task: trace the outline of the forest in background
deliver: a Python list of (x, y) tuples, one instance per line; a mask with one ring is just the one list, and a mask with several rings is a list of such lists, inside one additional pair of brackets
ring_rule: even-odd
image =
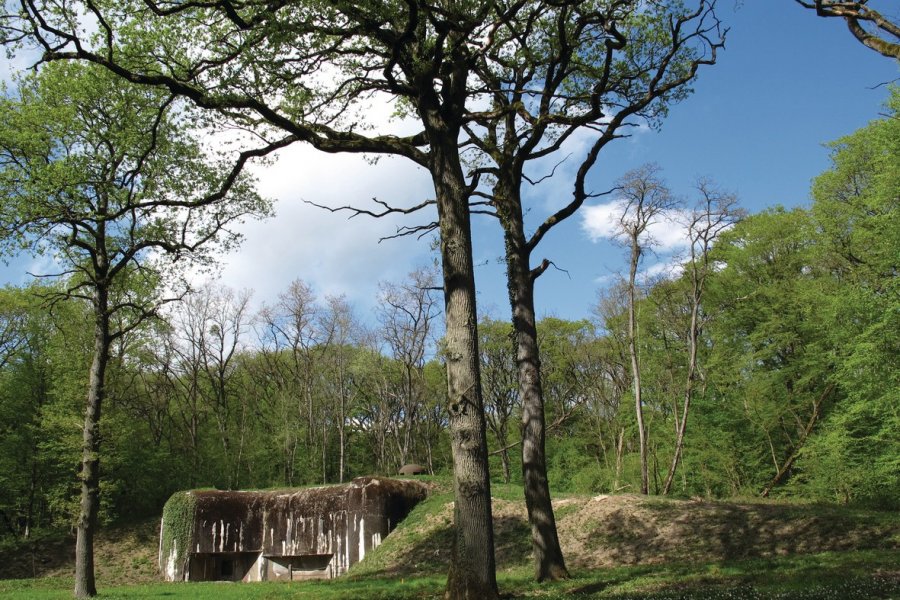
[[(688, 385), (692, 388), (689, 420), (670, 494), (719, 498), (765, 494), (896, 509), (900, 495), (900, 302), (897, 285), (897, 257), (900, 246), (900, 93), (895, 88), (884, 118), (833, 144), (833, 167), (814, 181), (810, 208), (773, 209), (741, 219), (677, 277), (645, 282), (637, 287), (636, 336), (652, 493), (662, 493), (676, 447)], [(106, 522), (156, 514), (172, 491), (192, 487), (249, 488), (334, 483), (365, 474), (394, 474), (403, 463), (419, 462), (436, 474), (451, 473), (436, 275), (424, 267), (404, 281), (383, 283), (375, 325), (368, 325), (342, 297), (322, 297), (300, 280), (288, 284), (276, 304), (251, 312), (248, 293), (219, 287), (200, 289), (117, 339), (109, 369), (108, 400), (103, 418), (102, 517)], [(0, 523), (4, 536), (26, 537), (42, 529), (71, 528), (78, 511), (81, 426), (92, 346), (87, 303), (51, 301), (53, 288), (36, 284), (27, 288), (5, 288), (0, 296)], [(628, 286), (622, 282), (602, 292), (593, 314), (578, 322), (546, 317), (538, 325), (548, 427), (548, 474), (554, 490), (577, 492), (639, 491), (641, 476), (628, 342)], [(520, 481), (518, 387), (510, 324), (483, 317), (478, 329), (492, 478), (498, 481)], [(696, 376), (688, 376), (693, 275), (705, 260), (705, 282), (699, 311)]]

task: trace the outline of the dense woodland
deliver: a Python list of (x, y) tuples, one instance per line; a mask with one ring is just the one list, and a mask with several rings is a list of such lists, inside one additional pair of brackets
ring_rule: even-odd
[[(95, 596), (93, 539), (99, 522), (156, 514), (170, 492), (185, 487), (247, 488), (339, 482), (360, 474), (393, 474), (403, 463), (420, 462), (434, 474), (452, 474), (455, 509), (447, 598), (497, 598), (490, 479), (523, 483), (537, 581), (567, 578), (549, 490), (708, 496), (776, 495), (896, 508), (900, 485), (897, 280), (900, 92), (894, 90), (884, 118), (833, 145), (833, 167), (815, 180), (809, 209), (774, 209), (747, 217), (734, 196), (703, 180), (686, 201), (667, 188), (660, 165), (648, 165), (622, 175), (613, 191), (592, 190), (591, 177), (605, 147), (637, 126), (660, 127), (670, 107), (688, 98), (699, 72), (716, 64), (728, 31), (713, 0), (444, 2), (113, 1), (76, 3), (37, 0), (3, 6), (0, 39), (10, 56), (27, 57), (34, 69), (14, 74), (0, 101), (0, 249), (7, 255), (44, 255), (51, 269), (27, 289), (4, 289), (0, 309), (0, 512), (4, 536), (27, 538), (39, 529), (76, 529), (75, 596)], [(270, 306), (254, 307), (248, 291), (190, 284), (241, 240), (236, 224), (272, 213), (245, 167), (296, 143), (323, 152), (399, 157), (429, 173), (435, 195), (417, 205), (332, 206), (328, 209), (376, 217), (435, 208), (436, 220), (398, 229), (396, 236), (435, 234), (436, 264), (381, 285), (376, 315), (359, 315), (343, 296), (321, 296), (298, 276)], [(613, 192), (622, 210), (615, 227), (628, 268), (616, 284), (600, 291), (594, 312), (577, 322), (535, 317), (554, 307), (535, 307), (534, 289), (552, 262), (533, 256), (543, 238), (591, 199)], [(477, 314), (471, 218), (494, 217), (503, 231), (510, 323)], [(887, 57), (896, 57), (900, 28), (865, 3), (797, 2), (820, 16), (842, 19), (860, 42)], [(563, 161), (568, 142), (581, 136), (588, 141), (566, 182), (572, 196), (541, 222), (527, 224), (523, 188), (556, 174), (537, 174), (543, 161)], [(690, 244), (676, 275), (650, 281), (641, 275), (653, 225), (665, 220), (684, 228)], [(397, 121), (385, 128), (371, 109), (376, 101), (392, 107)]]
[[(722, 233), (707, 255), (694, 257), (708, 268), (699, 312), (697, 374), (689, 413), (684, 411), (695, 269), (687, 262), (680, 276), (638, 284), (637, 337), (652, 493), (661, 493), (672, 461), (680, 421), (688, 416), (683, 453), (670, 493), (677, 496), (732, 497), (765, 494), (897, 509), (900, 492), (900, 415), (898, 411), (900, 325), (896, 265), (900, 231), (896, 190), (900, 188), (900, 94), (894, 92), (888, 116), (833, 144), (834, 167), (815, 179), (810, 208), (774, 209), (745, 217)], [(107, 409), (101, 425), (103, 443), (102, 514), (105, 521), (157, 514), (170, 492), (189, 487), (250, 488), (335, 483), (363, 474), (394, 474), (403, 463), (418, 462), (437, 475), (451, 472), (438, 298), (433, 271), (422, 267), (403, 281), (383, 282), (375, 318), (358, 314), (342, 297), (320, 296), (301, 280), (288, 283), (276, 303), (252, 311), (249, 292), (212, 286), (197, 290), (117, 340), (111, 365)], [(56, 302), (55, 288), (38, 284), (2, 291), (2, 372), (0, 376), (0, 508), (4, 536), (28, 536), (41, 529), (71, 527), (77, 509), (83, 399), (92, 347), (88, 307), (82, 302)], [(627, 281), (601, 291), (593, 314), (578, 322), (545, 317), (538, 326), (547, 415), (549, 476), (555, 490), (590, 493), (640, 490), (641, 474), (628, 345)], [(479, 342), (493, 478), (499, 482), (521, 480), (518, 389), (510, 323), (482, 318)]]

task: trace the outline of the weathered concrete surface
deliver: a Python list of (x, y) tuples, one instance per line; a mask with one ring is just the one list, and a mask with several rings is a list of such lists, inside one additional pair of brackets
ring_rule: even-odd
[(330, 578), (341, 575), (378, 545), (428, 492), (422, 483), (364, 476), (348, 484), (304, 489), (254, 492), (194, 491), (193, 518), (185, 549), (179, 551), (177, 542), (170, 549), (163, 548), (162, 537), (167, 525), (164, 520), (161, 527), (160, 566), (167, 580), (199, 581), (204, 580), (254, 581), (288, 579)]
[(408, 476), (423, 475), (428, 473), (427, 469), (423, 466), (414, 463), (402, 466), (399, 471), (399, 475), (404, 476)]

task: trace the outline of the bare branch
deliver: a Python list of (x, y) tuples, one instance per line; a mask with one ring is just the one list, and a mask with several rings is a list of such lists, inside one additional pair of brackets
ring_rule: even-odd
[[(867, 0), (853, 1), (829, 0), (795, 0), (796, 3), (808, 9), (814, 10), (819, 17), (835, 17), (844, 19), (851, 34), (864, 45), (888, 58), (900, 59), (900, 24), (894, 22), (879, 12), (868, 6)], [(863, 24), (867, 25), (871, 29), (866, 29)]]
[(373, 197), (372, 201), (385, 208), (380, 212), (358, 208), (350, 205), (346, 205), (337, 207), (330, 207), (326, 205), (321, 205), (307, 200), (303, 200), (304, 203), (335, 213), (344, 211), (352, 213), (348, 218), (353, 218), (360, 215), (364, 215), (375, 218), (381, 218), (393, 214), (412, 214), (428, 206), (436, 205), (435, 199), (427, 200), (415, 206), (406, 208), (398, 208), (390, 205), (386, 202)]

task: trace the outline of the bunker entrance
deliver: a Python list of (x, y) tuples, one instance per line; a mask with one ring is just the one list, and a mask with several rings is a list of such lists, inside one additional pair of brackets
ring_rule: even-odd
[(190, 573), (195, 574), (196, 580), (205, 581), (242, 581), (246, 579), (250, 570), (256, 563), (259, 556), (259, 552), (232, 552), (230, 553), (194, 553), (190, 559)]
[(328, 579), (332, 577), (329, 567), (334, 554), (304, 554), (306, 555), (282, 556), (266, 556), (267, 562), (267, 580), (293, 581), (317, 579)]

